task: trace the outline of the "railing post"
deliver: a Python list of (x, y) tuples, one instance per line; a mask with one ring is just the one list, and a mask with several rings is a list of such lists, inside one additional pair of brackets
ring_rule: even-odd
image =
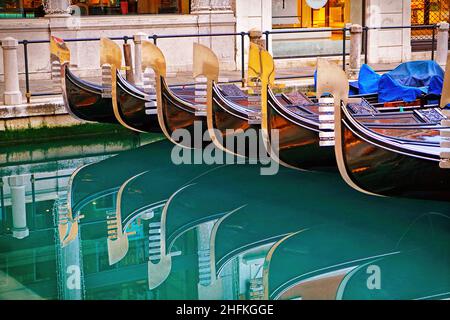
[(350, 28), (351, 24), (346, 24), (344, 28), (342, 30), (342, 35), (343, 39), (342, 46), (343, 46), (342, 51), (342, 66), (344, 71), (346, 71), (346, 53), (347, 55), (346, 48), (346, 44), (347, 32)]
[(363, 30), (362, 26), (357, 24), (353, 24), (350, 28), (350, 58), (349, 69), (348, 71), (351, 78), (357, 76), (361, 67), (362, 40)]
[(447, 22), (442, 22), (438, 24), (437, 43), (436, 58), (436, 62), (441, 65), (445, 65), (447, 61), (447, 57), (449, 48), (448, 44), (449, 40), (449, 23)]
[(242, 87), (245, 87), (245, 48), (245, 32), (241, 32), (241, 83)]
[(4, 77), (5, 86), (4, 99), (4, 105), (17, 105), (22, 103), (22, 93), (20, 92), (19, 81), (19, 75), (17, 53), (18, 44), (18, 40), (11, 37), (7, 37), (2, 40), (3, 57)]
[(249, 32), (250, 43), (251, 42), (252, 42), (262, 47), (262, 48), (266, 48), (265, 38), (264, 40), (263, 37), (263, 33), (259, 30), (255, 29), (251, 29)]
[(266, 31), (264, 32), (265, 36), (265, 46), (267, 51), (269, 51), (269, 43), (270, 31)]
[(140, 32), (135, 34), (133, 40), (134, 40), (135, 48), (135, 66), (134, 70), (135, 74), (134, 77), (135, 83), (138, 87), (143, 85), (143, 79), (142, 74), (143, 76), (142, 67), (142, 41), (147, 40), (148, 36), (144, 33)]
[(431, 60), (433, 61), (435, 60), (435, 56), (436, 40), (436, 33), (437, 25), (434, 25), (432, 28), (432, 37), (431, 54)]
[(367, 64), (368, 62), (368, 31), (369, 31), (368, 27), (364, 27), (364, 59), (364, 63)]
[(123, 37), (124, 43), (123, 47), (124, 55), (124, 60), (126, 68), (126, 78), (129, 82), (134, 83), (133, 60), (132, 62), (131, 46), (128, 42), (129, 39), (127, 35)]

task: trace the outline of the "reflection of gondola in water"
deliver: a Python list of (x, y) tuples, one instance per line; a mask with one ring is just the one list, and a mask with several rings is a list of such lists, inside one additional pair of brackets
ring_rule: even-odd
[[(450, 297), (450, 281), (448, 281), (448, 267), (450, 263), (448, 251), (448, 246), (444, 246), (437, 244), (387, 257), (369, 262), (353, 270), (344, 277), (339, 286), (336, 295), (336, 300), (448, 300)], [(370, 283), (372, 290), (368, 290), (368, 272), (372, 273), (373, 281)], [(379, 275), (378, 279), (373, 276), (374, 274)]]
[[(60, 229), (60, 239), (63, 246), (67, 245), (76, 238), (78, 231), (78, 225), (80, 221), (82, 209), (92, 202), (117, 193), (120, 189), (120, 187), (127, 179), (147, 170), (153, 165), (159, 165), (170, 161), (170, 152), (172, 145), (166, 141), (161, 141), (137, 148), (137, 149), (125, 152), (94, 164), (87, 165), (75, 171), (70, 178), (67, 199), (67, 213), (61, 217), (59, 225)], [(124, 163), (131, 163), (134, 165), (124, 165)]]
[[(436, 214), (428, 214), (426, 208), (422, 205), (423, 214), (418, 210), (412, 210), (413, 214), (393, 222), (394, 211), (375, 223), (373, 217), (365, 214), (361, 217), (354, 216), (350, 219), (338, 224), (329, 224), (301, 231), (288, 236), (276, 243), (268, 253), (265, 264), (264, 279), (266, 298), (275, 299), (334, 299), (339, 296), (339, 288), (343, 286), (345, 279), (351, 276), (355, 270), (364, 269), (366, 290), (369, 290), (368, 279), (373, 273), (367, 274), (367, 267), (371, 265), (377, 266), (379, 261), (391, 261), (403, 256), (411, 254), (411, 263), (416, 258), (420, 259), (426, 256), (413, 256), (417, 251), (438, 246), (448, 251), (448, 238), (445, 228), (434, 229), (434, 225), (444, 225), (448, 227), (448, 211), (446, 215)], [(400, 300), (401, 296), (395, 296), (405, 284), (396, 282), (399, 287), (389, 287), (390, 293)], [(425, 286), (415, 288), (423, 293), (429, 292), (425, 281)], [(440, 273), (441, 281), (445, 281), (446, 274)], [(401, 272), (395, 276), (402, 278), (406, 273)], [(380, 211), (375, 214), (380, 219)], [(383, 283), (388, 280), (383, 277)], [(430, 282), (430, 288), (435, 287)]]
[[(171, 255), (176, 242), (184, 233), (194, 228), (202, 228), (207, 230), (202, 237), (203, 246), (207, 248), (210, 246), (209, 240), (212, 224), (225, 215), (242, 210), (245, 205), (245, 199), (236, 197), (229, 201), (211, 201), (211, 196), (217, 193), (210, 190), (208, 182), (214, 181), (217, 177), (224, 181), (233, 180), (245, 186), (249, 181), (249, 172), (253, 172), (252, 176), (256, 176), (257, 168), (252, 169), (247, 167), (226, 166), (219, 169), (210, 175), (202, 177), (193, 183), (180, 189), (170, 197), (162, 213), (161, 226), (161, 261), (157, 263), (149, 262), (149, 284), (150, 288), (155, 288), (162, 284), (170, 274), (172, 266), (172, 260)], [(210, 277), (210, 270), (208, 266), (209, 259), (201, 261), (204, 265), (201, 272), (204, 278), (210, 279), (211, 283), (198, 285), (202, 292), (209, 291), (208, 288), (218, 284), (215, 279)], [(203, 256), (208, 257), (208, 253)]]
[[(271, 177), (265, 182), (265, 178), (252, 177), (253, 182), (247, 182), (252, 175), (244, 170), (233, 176), (233, 171), (240, 167), (230, 166), (230, 178), (225, 168), (199, 180), (195, 184), (182, 189), (170, 198), (164, 209), (161, 223), (162, 263), (149, 265), (149, 281), (152, 277), (161, 281), (166, 279), (170, 272), (172, 248), (177, 238), (187, 230), (202, 224), (217, 220), (211, 234), (210, 246), (211, 268), (210, 284), (202, 288), (203, 292), (216, 292), (221, 283), (219, 276), (226, 268), (227, 264), (237, 256), (251, 252), (264, 253), (266, 246), (274, 243), (288, 234), (297, 230), (317, 229), (322, 225), (336, 226), (348, 221), (349, 225), (356, 224), (363, 226), (377, 217), (382, 220), (368, 230), (385, 230), (386, 234), (402, 235), (415, 218), (430, 210), (449, 214), (448, 208), (441, 203), (413, 201), (406, 202), (400, 199), (382, 199), (358, 194), (344, 186), (337, 176), (314, 173), (298, 173), (282, 168), (279, 176)], [(261, 200), (258, 196), (264, 191), (281, 189), (285, 190), (284, 195), (279, 195), (274, 191), (269, 193), (274, 195), (273, 203)], [(209, 186), (215, 176), (224, 183), (213, 188)], [(351, 228), (341, 232), (343, 238), (355, 231)], [(301, 194), (302, 201), (301, 212), (295, 202)], [(325, 206), (317, 197), (328, 199), (329, 206)], [(378, 240), (373, 242), (384, 242), (384, 237), (377, 232)], [(361, 208), (371, 207), (366, 214), (361, 214)], [(229, 186), (228, 180), (233, 181), (238, 178), (236, 185)], [(294, 187), (299, 184), (303, 186), (301, 191)], [(325, 190), (320, 186), (324, 184), (330, 186)], [(332, 190), (343, 190), (339, 194)], [(327, 240), (334, 233), (329, 232)], [(207, 199), (217, 199), (213, 203)], [(368, 253), (372, 248), (366, 247)], [(348, 206), (349, 200), (352, 206)]]
[[(192, 183), (204, 175), (212, 174), (220, 167), (209, 165), (192, 165), (178, 166), (169, 161), (167, 163), (163, 163), (147, 172), (144, 172), (130, 178), (120, 187), (117, 198), (117, 207), (115, 215), (111, 218), (110, 231), (112, 234), (108, 241), (108, 247), (109, 261), (110, 265), (117, 263), (124, 258), (128, 251), (128, 242), (127, 229), (135, 219), (143, 215), (147, 215), (149, 219), (162, 209), (170, 196), (179, 188), (188, 183)], [(195, 152), (201, 153), (201, 150), (192, 149), (192, 158)]]

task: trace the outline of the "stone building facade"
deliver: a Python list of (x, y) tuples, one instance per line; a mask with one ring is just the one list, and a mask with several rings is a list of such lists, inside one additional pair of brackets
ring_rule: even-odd
[[(435, 19), (448, 20), (448, 1), (444, 0), (247, 0), (163, 0), (159, 1), (145, 0), (127, 0), (138, 5), (138, 9), (125, 9), (146, 12), (153, 12), (151, 8), (140, 3), (167, 3), (179, 6), (179, 12), (170, 14), (160, 8), (161, 14), (124, 14), (123, 9), (115, 6), (116, 14), (86, 15), (86, 3), (93, 1), (118, 4), (120, 0), (44, 0), (42, 17), (33, 19), (2, 19), (2, 8), (0, 8), (0, 38), (13, 37), (19, 40), (48, 40), (52, 35), (67, 39), (79, 38), (132, 36), (140, 31), (149, 34), (167, 35), (247, 32), (254, 28), (262, 30), (296, 30), (301, 29), (315, 31), (311, 33), (293, 33), (272, 35), (267, 43), (274, 56), (316, 55), (342, 52), (342, 36), (339, 32), (321, 31), (324, 27), (341, 28), (351, 22), (371, 27), (384, 26), (406, 26), (418, 19), (430, 23), (436, 22), (422, 17), (427, 8), (419, 11), (417, 3), (431, 3), (439, 6), (442, 15)], [(166, 54), (169, 70), (173, 72), (190, 70), (192, 63), (192, 42), (199, 42), (212, 47), (219, 56), (224, 70), (232, 70), (241, 67), (241, 37), (226, 36), (217, 38), (192, 36), (187, 38), (163, 39), (158, 40), (158, 44)], [(410, 60), (412, 56), (411, 29), (395, 29), (393, 30), (370, 30), (368, 37), (368, 58), (370, 63), (392, 63)], [(72, 64), (78, 67), (78, 71), (81, 76), (93, 76), (99, 74), (98, 42), (71, 42)], [(48, 78), (50, 69), (48, 44), (29, 44), (29, 65), (32, 78)], [(19, 46), (19, 69), (23, 74), (24, 68), (23, 47)], [(325, 3), (321, 9), (311, 9), (311, 3)], [(68, 13), (75, 8), (71, 3), (76, 3), (79, 14), (71, 15)], [(288, 62), (285, 66), (291, 65), (289, 59), (281, 59), (278, 63)], [(4, 73), (0, 63), (0, 75)], [(302, 62), (290, 61), (294, 64)]]

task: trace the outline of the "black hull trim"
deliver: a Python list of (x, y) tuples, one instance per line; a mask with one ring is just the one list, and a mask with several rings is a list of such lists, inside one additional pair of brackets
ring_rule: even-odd
[(156, 101), (148, 98), (150, 97), (127, 82), (118, 71), (117, 76), (117, 105), (119, 114), (122, 121), (129, 127), (141, 132), (161, 132), (158, 121), (157, 116)]
[(423, 146), (393, 142), (377, 135), (359, 124), (346, 112), (341, 108), (342, 125), (341, 130), (341, 144), (335, 147), (341, 148), (343, 157), (342, 161), (348, 177), (354, 185), (367, 192), (387, 196), (395, 196), (450, 201), (450, 171), (439, 169), (439, 148), (431, 146), (427, 148)]
[(270, 89), (268, 91), (267, 120), (269, 137), (272, 148), (276, 145), (273, 140), (271, 130), (278, 130), (279, 134), (278, 151), (278, 157), (283, 163), (296, 168), (307, 170), (327, 170), (331, 169), (335, 170), (336, 164), (333, 148), (319, 146), (320, 141), (319, 134), (320, 132), (318, 123), (311, 119), (299, 117), (280, 105)]
[[(199, 134), (203, 137), (207, 129), (206, 117), (196, 115), (196, 109), (193, 104), (180, 98), (173, 94), (165, 81), (164, 77), (161, 77), (161, 95), (162, 105), (161, 105), (163, 121), (167, 133), (174, 142), (183, 146), (191, 148), (201, 148), (206, 143), (201, 141)], [(177, 138), (178, 134), (183, 135), (182, 129), (187, 130), (190, 135), (189, 141), (183, 141), (185, 137)]]
[(92, 122), (118, 124), (118, 122), (114, 115), (113, 107), (111, 98), (102, 98), (102, 87), (95, 84), (84, 81), (75, 76), (70, 70), (68, 66), (65, 66), (63, 70), (63, 75), (64, 83), (63, 92), (66, 108), (68, 113), (79, 119)]
[(250, 119), (252, 113), (258, 114), (257, 117), (260, 118), (260, 109), (257, 110), (249, 108), (228, 100), (214, 82), (212, 92), (212, 112), (211, 116), (212, 127), (215, 131), (216, 141), (216, 145), (221, 149), (238, 156), (256, 159), (261, 153), (260, 148), (262, 139), (261, 134), (261, 126), (258, 121), (251, 123)]

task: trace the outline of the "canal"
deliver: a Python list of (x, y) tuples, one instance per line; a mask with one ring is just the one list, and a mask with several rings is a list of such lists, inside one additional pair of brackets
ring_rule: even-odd
[(337, 172), (303, 172), (280, 167), (277, 175), (261, 175), (261, 166), (257, 164), (174, 164), (173, 145), (159, 136), (126, 134), (121, 133), (56, 140), (43, 143), (20, 143), (0, 146), (0, 299), (61, 299), (68, 300), (103, 299), (348, 299), (450, 299), (450, 203), (368, 196), (348, 188)]

